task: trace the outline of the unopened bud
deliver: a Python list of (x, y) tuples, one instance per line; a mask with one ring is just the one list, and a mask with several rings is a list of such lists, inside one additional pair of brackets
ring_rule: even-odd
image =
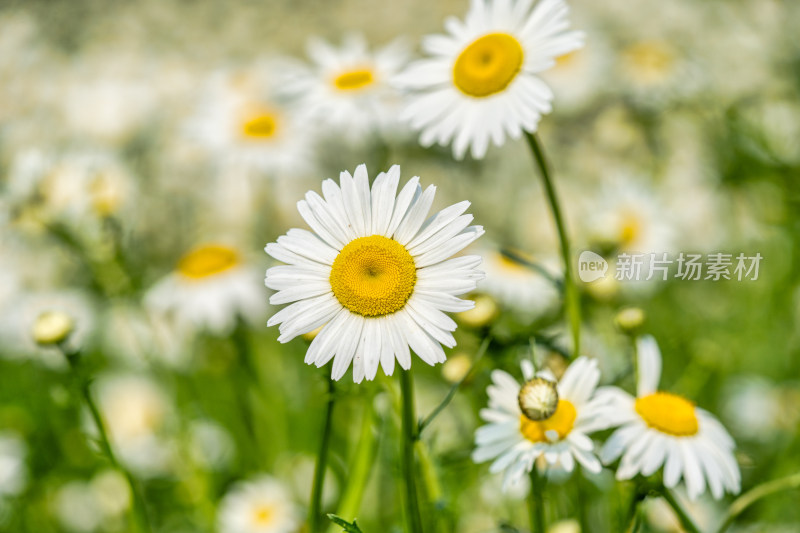
[(559, 399), (556, 384), (549, 380), (542, 378), (534, 378), (524, 384), (520, 390), (518, 397), (519, 406), (524, 416), (533, 421), (542, 421), (551, 417), (555, 412), (557, 408)]
[(635, 307), (631, 307), (620, 310), (617, 314), (614, 320), (615, 324), (619, 330), (628, 335), (634, 335), (638, 333), (645, 321), (645, 313), (641, 308)]
[(37, 317), (32, 328), (32, 335), (35, 341), (41, 345), (52, 345), (61, 343), (67, 339), (74, 329), (74, 321), (68, 314), (58, 311), (46, 311)]
[(322, 329), (323, 325), (309, 332), (302, 334), (302, 338), (308, 342), (310, 342), (314, 340), (314, 339), (319, 333)]

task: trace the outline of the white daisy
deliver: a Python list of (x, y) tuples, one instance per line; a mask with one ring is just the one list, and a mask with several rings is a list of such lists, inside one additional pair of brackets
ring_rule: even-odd
[(476, 269), (481, 260), (477, 255), (449, 259), (484, 233), (482, 226), (469, 226), (473, 216), (463, 214), (470, 204), (465, 200), (427, 217), (437, 188), (430, 186), (423, 190), (415, 176), (396, 195), (401, 169), (396, 165), (377, 176), (371, 189), (365, 165), (360, 165), (352, 176), (346, 171), (340, 174), (340, 185), (329, 179), (321, 184), (324, 198), (310, 191), (298, 205), (299, 212), (315, 233), (295, 228), (265, 248), (267, 254), (289, 265), (273, 267), (267, 271), (265, 284), (278, 292), (269, 299), (273, 305), (295, 302), (273, 316), (267, 325), (281, 324), (279, 341), (285, 343), (297, 336), (325, 325), (310, 345), (304, 361), (321, 367), (333, 359), (332, 379), (339, 380), (353, 362), (353, 381), (373, 380), (380, 364), (387, 375), (392, 375), (396, 358), (403, 370), (411, 367), (409, 347), (426, 363), (433, 365), (446, 360), (442, 345), (453, 347), (456, 343), (451, 333), (457, 324), (442, 311), (457, 312), (472, 308), (473, 303), (455, 297), (473, 290), (483, 274)]
[(337, 48), (320, 39), (313, 39), (308, 46), (308, 54), (313, 62), (313, 67), (297, 66), (287, 73), (286, 93), (296, 97), (298, 107), (306, 112), (309, 118), (326, 130), (358, 140), (378, 132), (390, 132), (398, 127), (397, 118), (400, 102), (399, 94), (389, 81), (406, 64), (408, 55), (405, 47), (399, 42), (394, 42), (371, 53), (362, 35), (350, 34), (345, 37), (341, 47)]
[(179, 261), (175, 270), (166, 276), (148, 291), (145, 297), (145, 305), (153, 312), (171, 314), (179, 327), (188, 326), (207, 330), (222, 335), (230, 332), (234, 327), (238, 318), (254, 321), (259, 320), (267, 310), (259, 290), (260, 278), (258, 272), (245, 264), (242, 255), (237, 249), (222, 244), (208, 243), (197, 247), (185, 254)]
[(414, 62), (397, 80), (399, 85), (418, 91), (403, 113), (413, 128), (422, 131), (420, 141), (423, 146), (452, 144), (455, 157), (461, 160), (469, 147), (474, 158), (484, 158), (490, 140), (496, 145), (501, 145), (507, 136), (518, 139), (523, 131), (534, 132), (542, 115), (551, 112), (552, 91), (536, 74), (555, 65), (555, 59), (582, 46), (583, 33), (568, 30), (568, 8), (564, 0), (541, 0), (531, 9), (532, 0), (472, 0), (471, 8), (463, 22), (455, 18), (446, 19), (445, 26), (450, 35), (435, 35), (424, 38), (423, 49), (433, 57)]
[(269, 476), (263, 476), (252, 481), (238, 483), (226, 494), (220, 503), (218, 511), (218, 525), (220, 533), (293, 533), (298, 529), (301, 523), (297, 508), (291, 499), (286, 488), (277, 480)]
[(266, 65), (251, 72), (228, 71), (215, 73), (208, 82), (198, 105), (198, 112), (186, 125), (185, 130), (188, 137), (193, 138), (210, 150), (223, 164), (245, 169), (252, 168), (277, 176), (295, 175), (308, 169), (313, 158), (312, 137), (301, 117), (285, 106), (275, 94), (274, 82), (269, 76), (270, 71), (277, 70), (277, 66)]
[(639, 374), (636, 399), (620, 389), (612, 387), (603, 390), (600, 394), (614, 403), (609, 407), (609, 413), (620, 426), (606, 442), (601, 452), (601, 458), (607, 464), (622, 456), (616, 475), (619, 480), (632, 479), (636, 474), (651, 475), (664, 465), (663, 482), (665, 487), (674, 488), (682, 476), (685, 481), (689, 498), (694, 501), (708, 487), (714, 499), (720, 499), (725, 491), (737, 494), (740, 490), (740, 472), (733, 454), (735, 443), (723, 426), (712, 415), (681, 396), (657, 390), (661, 372), (661, 355), (655, 340), (649, 336), (637, 340)]
[(484, 260), (486, 279), (481, 282), (479, 290), (491, 296), (501, 303), (529, 317), (539, 316), (553, 309), (557, 305), (559, 298), (559, 293), (553, 282), (543, 274), (538, 272), (514, 259), (520, 252), (515, 252), (508, 254), (500, 250), (492, 249), (481, 253)]
[(604, 415), (606, 407), (604, 401), (593, 395), (600, 377), (596, 360), (580, 356), (566, 370), (560, 382), (556, 383), (553, 374), (546, 370), (535, 374), (530, 361), (523, 361), (521, 367), (525, 382), (521, 385), (509, 374), (501, 370), (492, 371), (493, 384), (488, 387), (489, 407), (480, 411), (481, 418), (488, 423), (476, 431), (475, 440), (477, 448), (473, 453), (473, 460), (480, 463), (494, 458), (490, 470), (493, 474), (504, 470), (504, 488), (518, 483), (526, 472), (530, 472), (539, 456), (543, 456), (547, 467), (571, 473), (577, 460), (587, 471), (598, 473), (602, 466), (593, 452), (594, 445), (588, 434), (608, 427), (610, 422)]

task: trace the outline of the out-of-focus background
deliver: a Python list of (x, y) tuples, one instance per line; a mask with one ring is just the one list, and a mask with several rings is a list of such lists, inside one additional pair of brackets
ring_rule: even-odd
[[(464, 16), (468, 1), (139, 1), (0, 1), (0, 532), (129, 532), (130, 491), (124, 477), (102, 456), (74, 374), (60, 350), (35, 345), (31, 334), (42, 313), (59, 310), (75, 322), (68, 349), (79, 350), (120, 462), (137, 478), (156, 532), (224, 532), (243, 482), (276, 484), (283, 513), (304, 517), (324, 408), (327, 370), (303, 365), (307, 339), (278, 345), (262, 274), (272, 264), (262, 248), (292, 227), (305, 227), (294, 204), (322, 181), (366, 161), (371, 176), (397, 162), (405, 180), (415, 175), (439, 188), (435, 208), (466, 199), (487, 233), (475, 250), (484, 255), (487, 280), (478, 291), (483, 312), (463, 316), (448, 362), (432, 369), (415, 359), (420, 413), (428, 413), (469, 369), (482, 339), (491, 334), (493, 347), (426, 435), (431, 467), (438, 473), (437, 511), (449, 531), (498, 532), (503, 523), (524, 529), (526, 509), (519, 493), (501, 495), (498, 477), (469, 459), (491, 368), (514, 368), (538, 338), (537, 355), (558, 372), (567, 341), (557, 290), (551, 281), (503, 255), (508, 249), (559, 276), (558, 241), (525, 143), (509, 141), (480, 161), (454, 162), (448, 148), (421, 148), (390, 107), (386, 124), (366, 134), (307, 116), (303, 105), (284, 94), (287, 71), (310, 63), (305, 48), (311, 37), (338, 44), (354, 31), (376, 49), (400, 38), (410, 59), (419, 54), (419, 37), (441, 31), (445, 16)], [(554, 110), (540, 125), (576, 251), (593, 250), (612, 262), (606, 279), (581, 285), (586, 353), (599, 358), (604, 381), (630, 387), (631, 347), (612, 322), (622, 307), (639, 306), (648, 316), (643, 330), (657, 337), (665, 358), (663, 384), (717, 415), (736, 439), (744, 489), (800, 470), (800, 40), (800, 4), (776, 0), (572, 1), (572, 26), (587, 32), (586, 45), (542, 75), (555, 92)], [(365, 532), (402, 530), (396, 454), (396, 383), (390, 378), (355, 386), (348, 375), (340, 384), (324, 509), (335, 512), (350, 472), (364, 453), (375, 453), (358, 518)], [(684, 253), (762, 256), (757, 279), (684, 280), (616, 281), (612, 274), (618, 253)], [(735, 524), (736, 531), (798, 531), (797, 493), (789, 492), (754, 505)], [(279, 145), (240, 138), (238, 106), (249, 98), (258, 106), (284, 105)], [(615, 531), (621, 491), (607, 470), (588, 483), (589, 512), (599, 531)], [(574, 497), (555, 481), (546, 501), (552, 521), (575, 518)], [(652, 498), (646, 506), (647, 529), (678, 532), (678, 522), (662, 501)], [(708, 528), (719, 522), (726, 504), (703, 498), (690, 509)], [(367, 435), (374, 436), (374, 451), (357, 448)]]

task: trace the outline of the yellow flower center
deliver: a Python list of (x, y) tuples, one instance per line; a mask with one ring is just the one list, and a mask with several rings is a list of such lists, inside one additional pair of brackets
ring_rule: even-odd
[(336, 76), (333, 80), (333, 85), (338, 89), (344, 91), (353, 91), (360, 90), (374, 83), (375, 79), (372, 71), (367, 68), (362, 68), (344, 72)]
[(394, 240), (379, 235), (357, 238), (347, 244), (334, 260), (330, 276), (330, 281), (333, 293), (341, 304), (354, 313), (369, 317), (388, 315), (402, 309), (412, 294), (416, 281), (416, 268), (413, 258), (405, 248)]
[(642, 225), (639, 217), (631, 213), (628, 213), (623, 215), (620, 226), (619, 237), (621, 244), (629, 245), (636, 241), (641, 233)]
[(571, 402), (564, 399), (560, 399), (556, 409), (552, 416), (542, 421), (537, 421), (531, 420), (523, 414), (520, 415), (520, 430), (523, 436), (528, 440), (535, 443), (540, 442), (550, 442), (547, 433), (553, 431), (557, 433), (559, 440), (563, 439), (569, 434), (573, 427), (577, 415), (576, 410)]
[(556, 64), (556, 68), (564, 68), (568, 67), (576, 62), (579, 50), (575, 50), (559, 56), (555, 59)]
[(464, 48), (455, 61), (453, 69), (453, 81), (458, 89), (469, 96), (478, 97), (486, 97), (504, 90), (516, 76), (521, 68), (524, 54), (522, 46), (517, 39), (507, 33), (492, 33), (480, 37)]
[(261, 527), (269, 525), (273, 520), (275, 513), (273, 508), (267, 505), (260, 505), (254, 509), (252, 518), (255, 526)]
[(636, 399), (635, 404), (635, 410), (649, 426), (661, 432), (676, 436), (690, 436), (696, 434), (699, 428), (694, 404), (679, 396), (661, 391)]
[(236, 250), (226, 247), (212, 244), (203, 246), (195, 249), (183, 256), (180, 260), (177, 268), (179, 273), (188, 278), (195, 279), (200, 279), (210, 277), (228, 270), (239, 264), (239, 256)]
[(276, 133), (278, 125), (277, 116), (273, 113), (263, 112), (250, 116), (244, 120), (241, 126), (242, 134), (247, 138), (258, 140), (264, 140), (272, 138)]

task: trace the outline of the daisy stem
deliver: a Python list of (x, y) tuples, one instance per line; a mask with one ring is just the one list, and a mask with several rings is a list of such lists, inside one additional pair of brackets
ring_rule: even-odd
[(546, 530), (545, 523), (543, 493), (544, 491), (544, 481), (539, 474), (537, 468), (534, 463), (530, 473), (530, 487), (528, 504), (530, 523), (532, 533), (544, 533)]
[(117, 471), (123, 474), (129, 486), (133, 500), (132, 519), (137, 530), (146, 533), (150, 533), (152, 529), (144, 500), (134, 477), (129, 471), (120, 464), (112, 448), (105, 424), (100, 411), (91, 393), (91, 379), (85, 375), (80, 367), (81, 356), (80, 351), (72, 350), (62, 343), (57, 346), (66, 358), (74, 375), (79, 383), (82, 398), (88, 409), (98, 432), (98, 443), (103, 453)]
[(564, 280), (565, 302), (566, 311), (570, 321), (573, 343), (573, 356), (577, 357), (580, 353), (580, 328), (581, 316), (579, 296), (574, 278), (569, 239), (554, 185), (551, 178), (549, 168), (538, 137), (534, 134), (525, 132), (525, 135), (541, 175), (546, 194), (548, 199), (556, 226), (560, 242), (562, 258), (564, 263)]
[(690, 533), (701, 533), (701, 531), (679, 501), (677, 499), (671, 490), (664, 488), (661, 492), (663, 496), (675, 512), (684, 528)]
[(763, 498), (782, 491), (800, 488), (800, 472), (793, 475), (764, 483), (753, 488), (733, 501), (721, 525), (717, 531), (723, 533), (745, 509), (754, 503)]
[(415, 465), (414, 450), (417, 426), (414, 405), (413, 378), (410, 370), (404, 370), (399, 373), (401, 378), (402, 426), (402, 443), (401, 466), (405, 480), (406, 498), (406, 508), (408, 523), (408, 529), (410, 533), (423, 533), (415, 479)]
[(335, 399), (335, 383), (332, 378), (328, 375), (328, 391), (327, 404), (320, 447), (315, 467), (309, 510), (309, 532), (314, 533), (321, 530), (321, 508), (323, 487), (325, 475), (327, 467), (327, 462), (331, 433), (332, 421)]

